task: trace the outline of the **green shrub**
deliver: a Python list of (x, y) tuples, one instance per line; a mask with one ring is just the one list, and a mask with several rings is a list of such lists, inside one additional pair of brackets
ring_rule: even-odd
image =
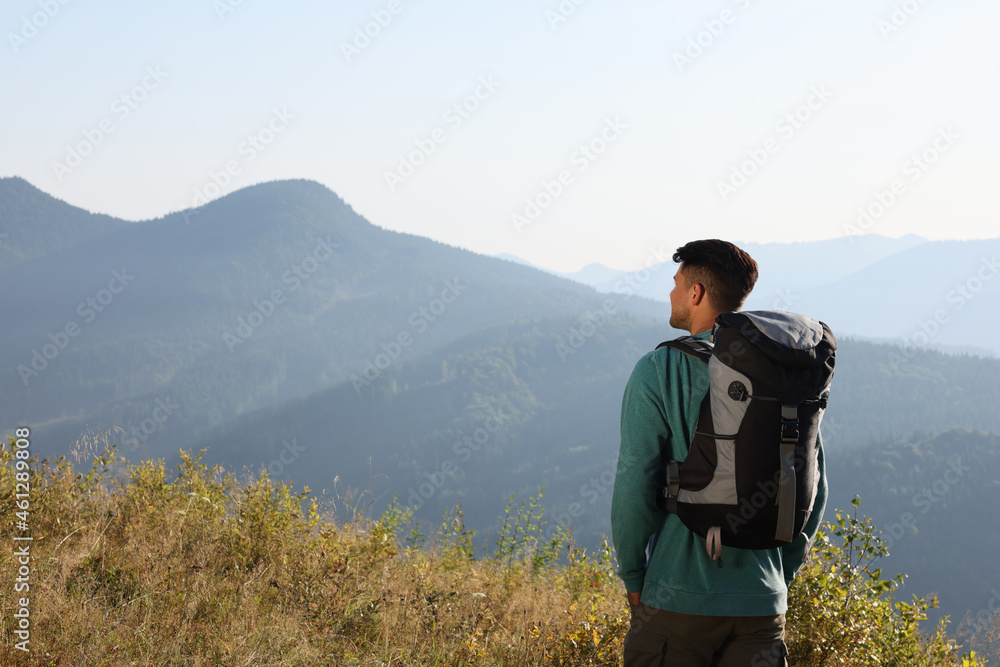
[(903, 584), (904, 574), (886, 579), (876, 563), (889, 552), (870, 518), (858, 517), (859, 500), (855, 498), (853, 513), (837, 510), (834, 522), (825, 523), (812, 544), (810, 558), (797, 575), (789, 590), (789, 606), (787, 614), (789, 663), (806, 667), (853, 665), (920, 667), (927, 665), (982, 665), (972, 654), (958, 662), (956, 644), (946, 636), (948, 618), (942, 619), (932, 635), (922, 635), (919, 630), (919, 622), (926, 620), (926, 611), (937, 606), (937, 600), (914, 597), (910, 603), (895, 600), (894, 595)]

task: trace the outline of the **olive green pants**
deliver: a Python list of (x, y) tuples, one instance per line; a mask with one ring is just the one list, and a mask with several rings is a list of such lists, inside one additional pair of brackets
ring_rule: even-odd
[(700, 616), (667, 611), (641, 604), (632, 608), (630, 628), (626, 636), (624, 647), (624, 667), (785, 667), (787, 651), (783, 641), (785, 620), (784, 615), (759, 617), (734, 617)]

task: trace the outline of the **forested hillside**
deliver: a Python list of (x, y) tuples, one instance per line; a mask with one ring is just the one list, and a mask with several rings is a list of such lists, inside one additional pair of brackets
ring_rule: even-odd
[(847, 507), (854, 496), (860, 496), (863, 510), (882, 531), (890, 552), (885, 568), (909, 574), (908, 593), (922, 596), (936, 593), (941, 603), (941, 612), (951, 614), (955, 631), (960, 627), (967, 609), (975, 617), (983, 610), (993, 611), (1000, 602), (1000, 574), (997, 570), (995, 554), (1000, 553), (1000, 533), (996, 513), (1000, 503), (1000, 435), (955, 428), (941, 433), (894, 438), (843, 449), (828, 458), (832, 506)]
[[(257, 408), (281, 403), (348, 380), (386, 353), (391, 363), (415, 358), (479, 330), (523, 318), (580, 317), (609, 299), (582, 285), (507, 262), (373, 226), (325, 187), (307, 180), (270, 183), (241, 190), (197, 209), (142, 223), (121, 223), (104, 232), (86, 213), (59, 203), (18, 180), (4, 179), (2, 206), (9, 250), (33, 259), (0, 268), (0, 282), (17, 287), (0, 293), (0, 307), (8, 315), (0, 349), (0, 427), (10, 429), (18, 423), (33, 423), (55, 444), (74, 440), (84, 428), (132, 427), (147, 419), (160, 403), (178, 406), (156, 425), (183, 439)], [(641, 299), (615, 296), (616, 308), (657, 318), (663, 307)], [(68, 231), (82, 239), (71, 248), (47, 243), (50, 235)], [(17, 204), (26, 191), (43, 203), (29, 210)]]
[(834, 445), (863, 445), (873, 440), (891, 437), (905, 437), (916, 431), (934, 433), (955, 427), (1000, 432), (1000, 410), (996, 409), (1000, 396), (1000, 360), (970, 355), (953, 355), (930, 350), (846, 339), (841, 340), (829, 410), (824, 425), (824, 435)]
[[(282, 407), (264, 410), (208, 434), (197, 447), (209, 447), (211, 460), (247, 465), (256, 470), (268, 465), (282, 477), (320, 489), (331, 489), (334, 476), (342, 487), (371, 491), (367, 498), (384, 507), (394, 496), (418, 508), (417, 516), (431, 521), (458, 499), (466, 506), (468, 523), (480, 532), (496, 527), (492, 508), (512, 491), (523, 497), (544, 484), (548, 507), (573, 529), (582, 544), (595, 545), (609, 530), (610, 492), (617, 453), (621, 394), (635, 361), (658, 343), (662, 327), (614, 317), (599, 327), (587, 320), (524, 322), (473, 334), (420, 360), (403, 363), (357, 391), (351, 382)], [(893, 362), (902, 349), (847, 339), (840, 343), (833, 393), (823, 428), (831, 460), (855, 456), (844, 451), (883, 437), (906, 437), (918, 430), (933, 434), (956, 425), (1000, 433), (1000, 416), (991, 408), (1000, 398), (1000, 361), (919, 352), (895, 368)], [(573, 331), (587, 330), (587, 321), (596, 333), (588, 338), (573, 339)], [(483, 432), (498, 412), (503, 418), (499, 429)], [(287, 444), (294, 440), (300, 449), (290, 463)], [(483, 441), (470, 446), (465, 440), (478, 432)]]
[[(60, 250), (69, 249), (85, 241), (99, 238), (130, 224), (106, 215), (94, 214), (72, 206), (43, 193), (22, 178), (0, 178), (0, 258), (0, 270), (36, 258), (54, 254)], [(18, 285), (28, 287), (31, 281), (24, 281)]]

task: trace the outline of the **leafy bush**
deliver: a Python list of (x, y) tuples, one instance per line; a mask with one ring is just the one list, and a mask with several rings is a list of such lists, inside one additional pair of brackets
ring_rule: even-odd
[(787, 613), (789, 658), (791, 664), (813, 667), (849, 665), (868, 665), (914, 667), (929, 665), (981, 665), (972, 653), (957, 663), (957, 645), (945, 635), (949, 619), (944, 618), (930, 636), (921, 635), (918, 622), (926, 620), (926, 611), (938, 605), (935, 597), (928, 600), (916, 597), (910, 603), (894, 600), (894, 593), (903, 585), (904, 575), (884, 579), (881, 568), (875, 567), (878, 560), (888, 555), (888, 551), (871, 519), (858, 518), (859, 499), (854, 499), (852, 514), (837, 510), (834, 521), (825, 524), (814, 540), (811, 558), (801, 569), (789, 590), (789, 608)]

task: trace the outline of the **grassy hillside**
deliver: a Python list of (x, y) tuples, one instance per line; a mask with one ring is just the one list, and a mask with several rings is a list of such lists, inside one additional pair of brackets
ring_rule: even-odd
[[(0, 451), (0, 494), (8, 534), (31, 536), (24, 602), (11, 595), (0, 596), (0, 654), (5, 664), (46, 665), (87, 664), (432, 665), (616, 665), (629, 618), (621, 585), (613, 574), (609, 551), (583, 552), (562, 539), (539, 540), (545, 521), (537, 505), (508, 507), (508, 528), (486, 558), (476, 559), (459, 509), (448, 515), (430, 538), (409, 532), (409, 513), (396, 508), (375, 520), (359, 514), (349, 524), (330, 522), (322, 505), (267, 478), (242, 481), (186, 455), (175, 475), (156, 462), (124, 466), (110, 450), (95, 458), (92, 470), (79, 475), (67, 461), (21, 461), (13, 440)], [(817, 541), (812, 558), (792, 584), (787, 642), (796, 665), (972, 665), (942, 633), (920, 635), (916, 625), (929, 602), (892, 603), (893, 584), (875, 571), (879, 550), (868, 523), (842, 519)], [(32, 484), (26, 510), (15, 507), (16, 475)], [(0, 551), (0, 569), (14, 572), (17, 560), (9, 549)], [(27, 527), (13, 525), (16, 511), (26, 512)]]

